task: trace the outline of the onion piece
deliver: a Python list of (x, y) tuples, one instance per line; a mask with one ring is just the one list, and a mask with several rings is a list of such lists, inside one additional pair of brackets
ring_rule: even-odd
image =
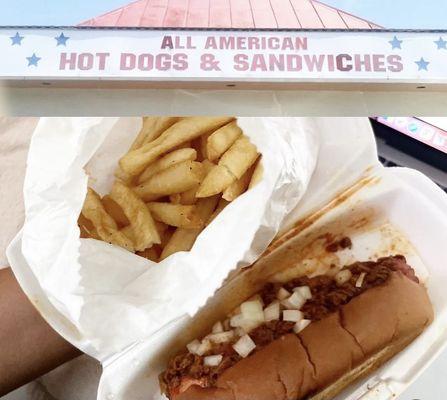
[(296, 334), (300, 332), (308, 326), (311, 322), (311, 320), (307, 319), (303, 319), (299, 321), (294, 325), (294, 326), (293, 330)]
[(258, 300), (255, 300), (251, 301), (247, 301), (241, 304), (241, 313), (244, 319), (248, 321), (255, 321), (264, 322), (263, 304)]
[(348, 269), (342, 269), (344, 270), (340, 270), (335, 276), (335, 280), (338, 285), (342, 285), (345, 283), (346, 283), (351, 279), (352, 275), (351, 271)]
[(248, 336), (247, 334), (243, 336), (232, 346), (235, 351), (243, 358), (247, 357), (256, 347), (256, 345), (249, 335)]
[(366, 276), (366, 273), (364, 272), (362, 272), (359, 276), (357, 280), (355, 285), (357, 288), (361, 288), (363, 284), (365, 276)]
[(224, 331), (222, 323), (219, 320), (217, 323), (216, 322), (212, 328), (212, 333), (220, 333)]
[(294, 292), (291, 296), (281, 302), (287, 309), (299, 309), (303, 306), (306, 301), (306, 299), (298, 292)]
[(240, 325), (243, 321), (243, 315), (241, 314), (237, 314), (232, 317), (231, 316), (230, 322), (230, 326), (233, 327), (239, 327)]
[(262, 311), (262, 319), (261, 321), (260, 316), (258, 320), (247, 319), (246, 320), (242, 314), (238, 314), (232, 317), (230, 321), (230, 323), (231, 327), (236, 328), (242, 328), (246, 334), (260, 325), (264, 322), (264, 315)]
[(294, 292), (299, 292), (302, 296), (304, 299), (309, 300), (313, 297), (312, 296), (311, 290), (309, 286), (301, 286), (293, 289)]
[(223, 358), (223, 355), (219, 354), (221, 355), (213, 355), (204, 357), (203, 364), (206, 366), (218, 366), (221, 362)]
[(283, 300), (287, 298), (292, 294), (282, 287), (278, 290), (277, 295), (278, 300)]
[(283, 319), (284, 321), (297, 322), (301, 321), (303, 318), (303, 314), (301, 311), (297, 310), (284, 310), (283, 313)]
[(240, 328), (244, 330), (245, 333), (248, 333), (254, 329), (258, 327), (264, 323), (264, 320), (262, 321), (244, 320), (240, 326)]
[(212, 349), (212, 345), (210, 341), (208, 339), (203, 339), (199, 347), (196, 349), (196, 354), (200, 356), (204, 355), (204, 354)]
[(201, 344), (201, 342), (197, 339), (195, 339), (186, 346), (189, 352), (193, 354), (197, 354), (197, 351)]
[(229, 331), (225, 332), (213, 333), (206, 336), (206, 339), (211, 341), (211, 342), (216, 344), (225, 343), (233, 339), (235, 334), (233, 331)]
[(261, 296), (262, 295), (257, 294), (253, 296), (248, 299), (247, 301), (259, 301), (263, 306), (264, 304), (263, 300)]
[(275, 301), (276, 302), (273, 302), (268, 306), (264, 309), (264, 320), (267, 321), (279, 320), (280, 316), (280, 306), (279, 302)]

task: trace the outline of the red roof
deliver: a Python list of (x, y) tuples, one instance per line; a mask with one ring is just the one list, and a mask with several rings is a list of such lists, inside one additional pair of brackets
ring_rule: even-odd
[(138, 0), (118, 9), (80, 23), (81, 26), (124, 27), (162, 27), (169, 28), (179, 27), (202, 28), (295, 28), (381, 29), (380, 26), (364, 19), (355, 16), (315, 0)]

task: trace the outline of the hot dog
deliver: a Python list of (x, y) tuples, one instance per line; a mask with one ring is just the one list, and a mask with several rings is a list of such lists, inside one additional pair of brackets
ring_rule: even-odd
[(345, 267), (332, 276), (301, 277), (282, 283), (268, 283), (258, 294), (242, 304), (225, 320), (215, 324), (210, 334), (189, 344), (183, 352), (172, 358), (161, 377), (162, 387), (171, 400), (270, 400), (329, 399), (353, 381), (381, 365), (415, 339), (433, 321), (433, 310), (427, 292), (403, 256), (397, 255), (371, 261), (354, 263)]

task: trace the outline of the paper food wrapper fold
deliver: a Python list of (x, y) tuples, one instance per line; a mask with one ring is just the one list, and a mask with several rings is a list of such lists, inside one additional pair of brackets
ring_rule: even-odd
[(8, 259), (27, 295), (44, 317), (62, 336), (85, 352), (104, 362), (118, 352), (153, 334), (171, 322), (188, 314), (193, 315), (221, 285), (226, 276), (236, 267), (248, 266), (259, 257), (277, 233), (284, 218), (303, 196), (316, 163), (318, 148), (318, 135), (312, 120), (295, 118), (239, 118), (238, 123), (263, 155), (264, 176), (259, 184), (233, 202), (202, 232), (190, 252), (178, 252), (157, 264), (113, 245), (92, 239), (80, 239), (77, 219), (82, 207), (90, 174), (90, 183), (101, 195), (108, 191), (113, 181), (113, 174), (119, 158), (129, 146), (141, 126), (141, 118), (45, 118), (40, 120), (31, 142), (24, 188), (26, 217), (23, 229), (8, 248)]

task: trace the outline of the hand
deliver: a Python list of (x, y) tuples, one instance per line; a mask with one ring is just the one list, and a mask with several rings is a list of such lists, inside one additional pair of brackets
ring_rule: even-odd
[(10, 268), (0, 270), (0, 397), (18, 387), (31, 381), (81, 354), (81, 352), (66, 341), (48, 325), (29, 301), (18, 284)]

